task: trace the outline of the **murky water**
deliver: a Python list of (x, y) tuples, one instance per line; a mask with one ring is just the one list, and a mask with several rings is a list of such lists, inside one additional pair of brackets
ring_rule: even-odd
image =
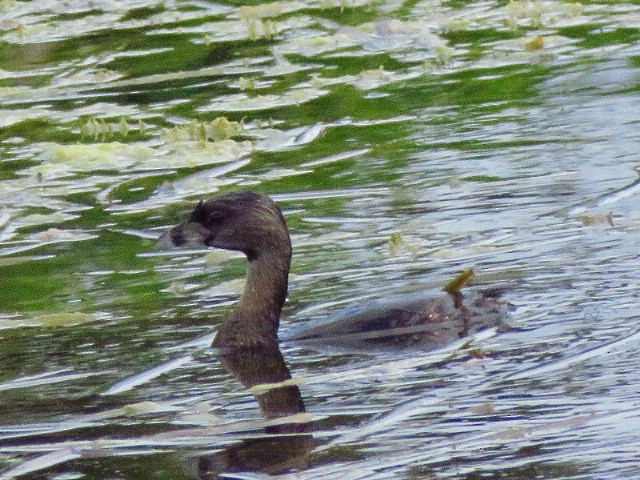
[[(377, 479), (400, 478), (637, 478), (640, 474), (638, 275), (639, 270), (638, 79), (640, 8), (634, 4), (537, 2), (380, 2), (328, 0), (251, 5), (171, 1), (18, 2), (0, 1), (0, 442), (1, 478), (216, 478)], [(270, 194), (284, 210), (295, 246), (289, 297), (280, 329), (284, 333), (352, 307), (406, 292), (437, 290), (464, 268), (474, 268), (479, 287), (500, 286), (514, 307), (510, 332), (490, 332), (441, 351), (348, 352), (283, 343), (282, 357), (230, 359), (224, 366), (207, 346), (214, 327), (226, 317), (242, 288), (246, 260), (225, 252), (157, 252), (152, 239), (185, 217), (198, 199), (244, 187)]]

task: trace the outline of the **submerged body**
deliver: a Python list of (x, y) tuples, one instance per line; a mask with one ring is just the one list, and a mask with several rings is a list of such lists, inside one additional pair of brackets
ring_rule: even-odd
[[(241, 251), (247, 256), (250, 266), (244, 291), (232, 315), (218, 330), (213, 345), (222, 349), (273, 347), (278, 343), (277, 333), (281, 310), (287, 295), (288, 277), (291, 259), (291, 243), (286, 223), (280, 210), (269, 197), (251, 192), (239, 192), (219, 196), (197, 205), (188, 221), (175, 227), (160, 238), (160, 243), (178, 246), (204, 246)], [(461, 295), (440, 295), (434, 298), (414, 298), (391, 304), (383, 303), (339, 318), (331, 322), (294, 332), (286, 339), (310, 343), (326, 343), (337, 346), (390, 347), (420, 346), (426, 349), (440, 347), (487, 327), (498, 325), (506, 316), (506, 303), (500, 300), (495, 292), (486, 291), (464, 300)]]
[(299, 342), (309, 345), (327, 344), (340, 350), (387, 349), (417, 348), (426, 351), (442, 347), (491, 327), (501, 327), (508, 316), (509, 305), (501, 299), (496, 291), (487, 290), (479, 292), (467, 298), (438, 292), (436, 295), (427, 297), (425, 294), (406, 296), (378, 302), (356, 310), (351, 309), (329, 320), (289, 332), (282, 340)]

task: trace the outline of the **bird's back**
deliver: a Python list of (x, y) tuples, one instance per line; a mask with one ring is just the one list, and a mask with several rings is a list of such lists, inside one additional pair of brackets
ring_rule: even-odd
[(388, 348), (406, 348), (415, 347), (425, 350), (431, 350), (445, 346), (455, 341), (488, 328), (504, 325), (510, 305), (500, 298), (499, 292), (488, 290), (479, 292), (467, 298), (442, 293), (433, 297), (418, 296), (414, 295), (391, 301), (378, 302), (368, 307), (348, 311), (336, 318), (291, 332), (284, 340), (313, 344), (322, 344), (349, 349)]

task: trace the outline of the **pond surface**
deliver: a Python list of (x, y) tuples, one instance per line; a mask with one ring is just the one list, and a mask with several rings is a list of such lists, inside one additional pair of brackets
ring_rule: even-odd
[[(486, 2), (318, 0), (239, 5), (235, 2), (179, 1), (2, 1), (0, 5), (0, 460), (1, 478), (101, 479), (106, 478), (165, 478), (400, 479), (417, 478), (618, 479), (640, 477), (639, 243), (640, 5), (621, 2)], [(290, 226), (294, 250), (289, 296), (281, 324), (282, 333), (398, 293), (437, 290), (464, 269), (475, 269), (475, 288), (500, 287), (514, 308), (508, 332), (490, 332), (440, 351), (349, 352), (283, 343), (282, 358), (250, 359), (224, 365), (208, 346), (213, 330), (230, 313), (242, 287), (247, 260), (229, 252), (156, 251), (153, 239), (188, 215), (198, 199), (246, 188), (273, 196)], [(262, 376), (241, 369), (258, 364), (269, 367)], [(283, 388), (255, 387), (267, 381)]]

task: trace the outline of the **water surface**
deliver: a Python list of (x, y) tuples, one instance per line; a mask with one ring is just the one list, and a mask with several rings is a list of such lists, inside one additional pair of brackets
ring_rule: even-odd
[[(316, 1), (251, 4), (143, 0), (126, 2), (0, 2), (0, 462), (5, 477), (36, 478), (244, 478), (349, 479), (430, 478), (636, 478), (640, 473), (638, 405), (638, 241), (639, 7), (633, 3)], [(503, 287), (514, 308), (511, 331), (479, 337), (442, 351), (345, 352), (285, 344), (282, 350), (285, 366), (269, 358), (270, 372), (290, 371), (292, 377), (262, 378), (221, 364), (204, 339), (229, 313), (242, 288), (245, 260), (227, 252), (156, 252), (153, 239), (186, 216), (197, 200), (242, 187), (270, 194), (283, 209), (295, 244), (290, 291), (281, 327), (284, 332), (353, 307), (407, 292), (437, 290), (463, 269), (474, 268), (478, 287)], [(252, 384), (284, 380), (286, 395), (269, 396)], [(284, 426), (273, 425), (278, 411), (292, 414)]]

